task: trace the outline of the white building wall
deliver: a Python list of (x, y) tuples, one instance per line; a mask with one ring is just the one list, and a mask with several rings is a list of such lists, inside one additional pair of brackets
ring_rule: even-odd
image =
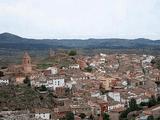
[(47, 87), (48, 88), (50, 88), (54, 90), (58, 87), (64, 87), (65, 86), (65, 82), (64, 79), (52, 79), (54, 80), (49, 80), (44, 82), (43, 80), (43, 82), (39, 81), (33, 81), (32, 79), (31, 84), (33, 86), (39, 87), (43, 85)]
[(55, 67), (50, 67), (46, 70), (51, 70), (51, 74), (53, 74), (53, 75), (58, 73), (58, 69)]
[(0, 79), (0, 84), (4, 84), (8, 85), (9, 84), (9, 80), (6, 80)]
[(120, 98), (120, 93), (116, 92), (109, 92), (108, 95), (110, 97), (115, 101), (116, 101), (120, 102), (121, 96)]
[(36, 113), (35, 116), (35, 118), (40, 119), (49, 120), (50, 118), (50, 113)]
[(53, 80), (53, 87), (54, 91), (57, 87), (64, 87), (65, 85), (64, 79), (57, 79)]
[(124, 107), (124, 104), (115, 104), (117, 105), (112, 105), (108, 106), (108, 111), (110, 111), (114, 109), (118, 109), (119, 108)]
[(79, 69), (80, 68), (79, 64), (74, 64), (76, 65), (70, 65), (69, 68), (72, 69)]

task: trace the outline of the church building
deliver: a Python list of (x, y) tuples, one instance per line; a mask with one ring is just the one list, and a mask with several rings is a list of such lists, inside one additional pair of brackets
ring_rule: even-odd
[(29, 74), (33, 71), (32, 70), (31, 58), (27, 52), (25, 52), (22, 60), (22, 64), (20, 65), (12, 65), (8, 67), (8, 71), (15, 74)]
[(27, 52), (25, 52), (23, 57), (22, 64), (23, 72), (26, 73), (31, 73), (32, 71), (32, 69), (31, 58)]

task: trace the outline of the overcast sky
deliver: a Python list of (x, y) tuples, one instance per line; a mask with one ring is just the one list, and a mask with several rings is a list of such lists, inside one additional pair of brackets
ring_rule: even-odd
[(0, 33), (7, 32), (13, 33), (19, 35), (23, 37), (36, 38), (138, 38), (143, 37), (153, 39), (160, 39), (160, 0), (0, 0)]

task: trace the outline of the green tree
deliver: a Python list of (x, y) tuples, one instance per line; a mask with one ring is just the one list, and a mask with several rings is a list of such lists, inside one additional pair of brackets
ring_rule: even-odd
[(109, 115), (107, 113), (103, 113), (103, 120), (110, 120)]
[(40, 85), (42, 86), (38, 89), (41, 91), (47, 91), (47, 89), (45, 85)]
[(74, 120), (74, 114), (71, 112), (66, 113), (66, 117), (65, 115), (66, 120)]
[(146, 70), (143, 68), (142, 67), (143, 74), (146, 74)]
[(150, 99), (149, 100), (148, 107), (152, 107), (152, 106), (156, 105), (157, 102), (155, 96), (152, 95)]
[(3, 77), (4, 75), (4, 74), (1, 70), (0, 72), (0, 77)]
[(160, 116), (155, 119), (156, 120), (160, 120)]
[(48, 100), (52, 103), (54, 103), (54, 98), (53, 93), (49, 91), (49, 93), (47, 97), (50, 98)]
[(140, 106), (148, 106), (148, 102), (142, 102), (141, 101)]
[(124, 118), (127, 118), (128, 113), (131, 112), (129, 108), (126, 109), (126, 110), (121, 113), (119, 118), (120, 120), (124, 120)]
[(155, 64), (156, 62), (155, 58), (154, 60), (153, 58), (151, 61), (151, 64)]
[(92, 114), (89, 116), (89, 120), (94, 120), (94, 116)]
[(160, 120), (160, 116), (155, 119), (156, 120)]
[(88, 72), (92, 72), (92, 70), (93, 70), (91, 66), (89, 66), (84, 69)]
[(83, 113), (82, 113), (78, 116), (82, 119), (83, 119), (87, 116)]
[(70, 55), (68, 56), (73, 56), (77, 55), (77, 52), (75, 50), (71, 50), (68, 54)]
[(151, 114), (150, 116), (148, 116), (147, 120), (154, 120), (154, 118)]
[(158, 96), (157, 99), (157, 103), (160, 104), (160, 96)]
[(28, 76), (26, 76), (26, 77), (23, 81), (23, 83), (29, 85), (27, 86), (31, 86), (30, 80)]
[(133, 111), (138, 109), (138, 106), (135, 99), (133, 97), (129, 102), (129, 108), (132, 112)]

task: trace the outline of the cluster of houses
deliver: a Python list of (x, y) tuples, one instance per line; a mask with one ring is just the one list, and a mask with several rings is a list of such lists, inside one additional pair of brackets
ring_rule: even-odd
[[(35, 109), (33, 116), (38, 119), (59, 119), (64, 117), (67, 112), (72, 111), (77, 119), (79, 119), (78, 115), (83, 113), (89, 118), (92, 114), (97, 120), (101, 118), (102, 113), (107, 112), (112, 120), (118, 120), (120, 113), (126, 109), (129, 104), (129, 102), (133, 97), (138, 105), (143, 102), (148, 102), (151, 96), (157, 96), (159, 93), (157, 85), (155, 82), (160, 76), (160, 71), (152, 67), (151, 61), (155, 56), (147, 55), (125, 54), (114, 54), (108, 55), (102, 53), (91, 57), (87, 56), (75, 57), (76, 64), (71, 64), (67, 67), (60, 68), (56, 66), (52, 66), (42, 71), (38, 71), (30, 72), (31, 68), (30, 62), (26, 63), (25, 60), (29, 60), (28, 59), (25, 54), (24, 63), (27, 68), (24, 73), (28, 73), (32, 88), (33, 87), (39, 87), (44, 86), (48, 89), (52, 91), (57, 93), (58, 97), (55, 99), (57, 104), (53, 110), (45, 108)], [(137, 120), (145, 119), (146, 116), (152, 115), (157, 117), (160, 112), (160, 106), (156, 106), (145, 110), (137, 116)], [(24, 75), (17, 75), (15, 79), (15, 84), (22, 84), (24, 79)], [(4, 84), (8, 85), (10, 80), (0, 78), (0, 85)], [(64, 95), (65, 88), (71, 90), (71, 94), (69, 97)], [(89, 72), (84, 70), (88, 66), (92, 68), (92, 71)], [(29, 64), (29, 67), (26, 65)]]

